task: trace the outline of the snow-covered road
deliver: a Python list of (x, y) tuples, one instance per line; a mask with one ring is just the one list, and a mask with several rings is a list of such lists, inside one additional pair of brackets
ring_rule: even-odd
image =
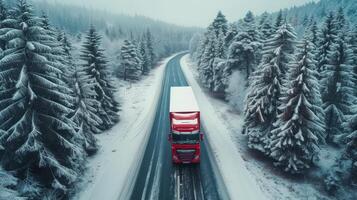
[(164, 200), (173, 199), (222, 199), (226, 199), (222, 193), (224, 192), (217, 189), (216, 181), (213, 168), (209, 158), (209, 152), (206, 147), (205, 143), (201, 145), (201, 161), (200, 165), (173, 165), (172, 162), (170, 146), (168, 141), (169, 127), (169, 95), (171, 86), (187, 86), (186, 80), (180, 66), (180, 60), (183, 55), (177, 55), (167, 64), (162, 93), (158, 109), (156, 115), (154, 123), (146, 150), (131, 198), (132, 200), (141, 199), (160, 199)]

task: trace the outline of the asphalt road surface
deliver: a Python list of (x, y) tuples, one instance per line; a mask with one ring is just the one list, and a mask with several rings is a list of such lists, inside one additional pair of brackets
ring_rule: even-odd
[(180, 60), (184, 53), (173, 58), (168, 62), (164, 78), (162, 93), (156, 114), (154, 123), (141, 165), (140, 169), (131, 197), (132, 200), (154, 200), (158, 199), (163, 200), (177, 199), (188, 200), (198, 200), (209, 199), (211, 200), (220, 199), (218, 193), (212, 167), (209, 161), (207, 150), (203, 141), (201, 144), (201, 163), (196, 165), (176, 165), (172, 163), (170, 145), (168, 141), (168, 135), (170, 131), (169, 122), (169, 114), (170, 86), (188, 86), (180, 65)]

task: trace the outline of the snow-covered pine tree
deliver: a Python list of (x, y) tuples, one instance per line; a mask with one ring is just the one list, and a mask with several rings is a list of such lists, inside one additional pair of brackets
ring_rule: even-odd
[(335, 18), (336, 24), (336, 29), (339, 30), (343, 30), (347, 29), (347, 21), (345, 17), (344, 10), (341, 6), (337, 11), (336, 14)]
[[(6, 6), (5, 5), (3, 0), (0, 0), (0, 27), (1, 29), (3, 25), (3, 21), (7, 19), (8, 15), (8, 11)], [(9, 79), (7, 80), (6, 81), (7, 77), (0, 77), (0, 88), (1, 90), (9, 87), (14, 83), (9, 81)], [(4, 49), (5, 50), (6, 41), (1, 39), (0, 40), (0, 51), (1, 53)]]
[(75, 101), (73, 103), (73, 110), (75, 111), (70, 114), (70, 119), (77, 124), (76, 129), (78, 137), (78, 142), (82, 144), (84, 148), (88, 155), (91, 155), (97, 151), (98, 147), (96, 140), (93, 134), (97, 134), (103, 131), (99, 128), (103, 122), (101, 118), (97, 115), (96, 108), (96, 104), (97, 102), (96, 97), (95, 86), (94, 82), (88, 82), (90, 79), (89, 75), (84, 72), (82, 66), (76, 66), (76, 65), (72, 56), (72, 46), (68, 38), (64, 32), (61, 37), (61, 43), (63, 50), (67, 68), (67, 74), (66, 76), (68, 83), (72, 90)]
[(71, 91), (66, 83), (61, 78), (64, 73), (64, 65), (56, 58), (47, 42), (53, 39), (41, 26), (41, 20), (34, 16), (31, 6), (24, 0), (18, 0), (10, 18), (4, 22), (0, 32), (0, 39), (6, 42), (6, 48), (0, 61), (0, 77), (6, 76), (16, 81), (13, 87), (0, 91), (0, 126), (2, 133), (0, 137), (0, 143), (5, 149), (2, 155), (2, 164), (6, 170), (15, 170), (21, 179), (26, 178), (27, 171), (38, 171), (34, 176), (47, 188), (51, 188), (65, 194), (78, 178), (84, 165), (85, 156), (82, 148), (76, 140), (75, 124), (67, 117), (72, 111), (70, 101), (72, 97), (68, 95)]
[(318, 38), (319, 38), (317, 47), (318, 49), (317, 59), (318, 63), (317, 68), (318, 66), (318, 72), (320, 73), (325, 70), (326, 66), (328, 63), (328, 52), (331, 51), (331, 48), (336, 39), (337, 35), (337, 29), (336, 24), (334, 18), (334, 14), (335, 13), (331, 12), (326, 16), (326, 18), (319, 33), (318, 34)]
[(197, 58), (197, 55), (199, 51), (198, 48), (200, 47), (201, 37), (202, 37), (201, 33), (195, 33), (190, 40), (189, 45), (189, 49), (190, 57), (194, 60), (198, 59)]
[(243, 19), (241, 26), (242, 30), (243, 31), (247, 32), (248, 35), (255, 41), (259, 41), (260, 39), (257, 26), (255, 20), (254, 14), (250, 11), (249, 10)]
[(202, 41), (200, 47), (200, 51), (198, 54), (198, 59), (199, 72), (200, 78), (204, 85), (212, 91), (218, 91), (223, 92), (224, 88), (222, 83), (222, 79), (223, 69), (220, 69), (225, 65), (217, 64), (222, 62), (222, 60), (218, 60), (215, 62), (215, 58), (220, 59), (225, 57), (226, 51), (226, 44), (225, 40), (228, 29), (228, 24), (226, 19), (224, 15), (219, 11), (216, 17), (207, 29), (205, 33)]
[(343, 134), (345, 128), (343, 124), (346, 119), (346, 115), (349, 115), (351, 107), (355, 98), (354, 93), (354, 78), (352, 62), (352, 51), (350, 46), (347, 42), (346, 31), (340, 31), (339, 35), (336, 37), (335, 41), (332, 45), (330, 50), (327, 55), (327, 62), (325, 70), (321, 74), (321, 78), (323, 107), (326, 115), (326, 131), (327, 135), (326, 140), (330, 142), (336, 142), (334, 137)]
[(280, 113), (274, 125), (275, 129), (273, 130), (270, 144), (271, 150), (270, 156), (275, 160), (274, 164), (283, 168), (284, 171), (295, 174), (302, 173), (311, 166), (313, 158), (317, 153), (318, 148), (318, 144), (324, 141), (324, 137), (325, 125), (322, 116), (324, 113), (321, 107), (322, 103), (320, 92), (320, 86), (317, 78), (316, 63), (314, 52), (314, 45), (309, 40), (308, 35), (306, 35), (302, 42), (297, 47), (298, 51), (296, 61), (292, 61), (291, 65), (287, 73), (287, 79), (284, 85), (284, 89), (280, 99), (282, 103), (279, 109)]
[(310, 33), (309, 32), (310, 36), (310, 40), (315, 46), (315, 48), (317, 48), (318, 42), (318, 29), (316, 21), (312, 18), (310, 21), (308, 29)]
[(138, 45), (139, 51), (140, 52), (137, 52), (139, 59), (141, 59), (141, 65), (142, 73), (144, 74), (148, 74), (150, 70), (150, 59), (148, 53), (148, 51), (146, 43), (145, 37), (142, 37), (141, 40)]
[(350, 178), (350, 182), (353, 184), (357, 184), (357, 113), (357, 106), (354, 106), (354, 109), (351, 110), (355, 111), (354, 114), (354, 115), (350, 120), (350, 124), (349, 128), (350, 132), (349, 133), (346, 137), (345, 139), (347, 143), (346, 150), (346, 156), (350, 161), (350, 173), (351, 171)]
[(123, 74), (124, 80), (137, 80), (140, 78), (141, 70), (140, 65), (140, 61), (135, 47), (129, 40), (125, 40), (121, 48), (121, 55), (120, 53), (121, 61), (121, 66), (123, 69)]
[(261, 15), (261, 20), (260, 20), (258, 29), (258, 33), (260, 33), (261, 42), (263, 42), (271, 37), (274, 32), (274, 30), (272, 24), (272, 20), (270, 16), (266, 13), (263, 13), (262, 17)]
[(226, 60), (221, 58), (218, 58), (218, 57), (214, 59), (213, 64), (213, 92), (217, 92), (216, 93), (221, 95), (224, 96), (226, 86), (224, 81), (226, 80), (223, 77), (223, 71), (225, 67), (226, 63)]
[(145, 38), (146, 50), (147, 51), (146, 53), (149, 65), (149, 70), (154, 67), (154, 65), (156, 61), (156, 56), (154, 50), (154, 39), (152, 35), (150, 30), (148, 29), (145, 34)]
[[(4, 20), (7, 19), (8, 15), (8, 10), (3, 0), (0, 0), (0, 27), (3, 25), (1, 25)], [(3, 50), (5, 49), (5, 45), (6, 43), (4, 41), (0, 40), (0, 49)]]
[(97, 106), (96, 94), (95, 90), (96, 85), (87, 81), (91, 79), (85, 71), (78, 69), (80, 67), (75, 67), (74, 82), (74, 87), (76, 101), (75, 104), (75, 109), (72, 115), (71, 114), (71, 119), (77, 124), (78, 128), (77, 130), (78, 134), (83, 136), (83, 140), (81, 141), (87, 153), (91, 155), (97, 151), (98, 147), (96, 140), (93, 134), (97, 134), (103, 132), (100, 128), (103, 122), (100, 116), (97, 112)]
[(213, 27), (211, 24), (204, 33), (202, 37), (201, 38), (198, 50), (196, 59), (197, 61), (197, 65), (200, 66), (203, 60), (203, 56), (209, 42), (210, 34), (212, 34), (213, 28)]
[[(45, 44), (51, 48), (51, 52), (54, 56), (52, 61), (51, 59), (50, 61), (57, 62), (61, 62), (65, 68), (61, 71), (65, 71), (63, 79), (68, 79), (68, 68), (70, 67), (65, 59), (65, 54), (60, 41), (58, 40), (58, 36), (60, 33), (55, 29), (54, 29), (50, 23), (48, 16), (44, 13), (42, 13), (41, 20), (41, 27), (45, 30), (46, 34), (50, 36), (48, 40), (47, 41), (43, 41)], [(66, 80), (67, 84), (70, 81)]]
[(220, 33), (220, 31), (222, 31), (224, 36), (225, 34), (226, 36), (228, 29), (228, 25), (227, 21), (225, 17), (221, 11), (219, 11), (216, 17), (212, 23), (212, 27), (214, 31), (215, 35), (215, 37), (218, 37)]
[(232, 41), (238, 33), (237, 24), (235, 23), (231, 23), (230, 25), (229, 23), (228, 29), (225, 40), (225, 44), (227, 50), (228, 49)]
[(225, 70), (224, 71), (224, 77), (228, 77), (226, 79), (233, 73), (231, 71), (238, 70), (243, 72), (248, 81), (250, 74), (254, 71), (258, 64), (260, 60), (260, 53), (262, 45), (258, 36), (259, 34), (256, 27), (253, 13), (249, 11), (243, 20), (242, 25), (242, 31), (233, 39), (232, 43), (229, 48), (228, 53), (228, 58)]
[(89, 75), (88, 82), (95, 84), (95, 88), (97, 103), (97, 111), (103, 122), (101, 129), (106, 130), (110, 128), (119, 121), (119, 116), (117, 113), (119, 110), (119, 103), (114, 99), (115, 88), (113, 83), (112, 76), (108, 68), (107, 61), (104, 54), (104, 50), (100, 48), (101, 42), (101, 36), (97, 32), (94, 26), (92, 24), (86, 36), (86, 40), (82, 46), (80, 58), (82, 59), (83, 63), (83, 69), (85, 73)]
[[(357, 87), (357, 56), (357, 25), (356, 25), (351, 29), (349, 37), (349, 42), (353, 55), (354, 55), (352, 59), (352, 65), (354, 69), (353, 70), (355, 77), (356, 83), (355, 83)], [(355, 93), (357, 97), (357, 90), (355, 90)]]
[(310, 21), (308, 16), (306, 13), (301, 23), (302, 26), (307, 27), (308, 26)]
[[(136, 53), (138, 57), (139, 61), (139, 67), (141, 71), (141, 74), (148, 74), (148, 70), (149, 69), (145, 69), (147, 70), (145, 73), (144, 70), (144, 60), (143, 62), (144, 57), (141, 52), (140, 41), (135, 39), (133, 39), (132, 41), (131, 39), (133, 46), (134, 44), (135, 50), (136, 48)], [(130, 36), (133, 37), (135, 36)]]
[(232, 73), (234, 70), (238, 70), (245, 74), (246, 79), (248, 79), (250, 75), (254, 70), (253, 70), (256, 66), (258, 62), (259, 62), (257, 57), (256, 56), (256, 52), (261, 46), (259, 42), (254, 42), (247, 32), (240, 32), (234, 39), (232, 43), (229, 48), (228, 53), (227, 63), (226, 67), (224, 71), (224, 77), (229, 77)]
[(283, 79), (290, 63), (293, 58), (294, 49), (296, 36), (293, 28), (289, 24), (284, 23), (272, 38), (266, 41), (263, 50), (263, 58), (261, 64), (251, 76), (249, 80), (250, 84), (248, 90), (246, 101), (244, 125), (243, 131), (248, 135), (248, 144), (249, 148), (258, 150), (269, 155), (270, 133), (273, 127), (272, 124), (276, 119), (278, 112), (277, 108), (281, 103), (279, 99), (281, 94)]
[(279, 11), (274, 23), (274, 27), (273, 28), (275, 29), (274, 32), (276, 31), (285, 23), (286, 19), (284, 21), (283, 11), (281, 10)]
[(225, 36), (222, 30), (220, 30), (218, 36), (215, 41), (217, 43), (213, 44), (215, 45), (215, 56), (216, 58), (220, 58), (222, 59), (226, 57), (225, 39)]
[(213, 65), (213, 91), (217, 93), (224, 94), (225, 88), (225, 86), (223, 82), (223, 72), (225, 64), (226, 51), (225, 40), (225, 36), (222, 31), (221, 29), (218, 36), (218, 38), (214, 41), (216, 41), (215, 46), (215, 59)]
[(214, 77), (213, 71), (214, 67), (214, 63), (216, 52), (215, 48), (216, 42), (217, 44), (216, 39), (214, 31), (210, 31), (207, 35), (207, 43), (205, 46), (203, 54), (201, 58), (200, 65), (198, 66), (199, 76), (201, 81), (204, 85), (205, 87), (210, 89), (210, 91), (213, 91), (214, 87)]

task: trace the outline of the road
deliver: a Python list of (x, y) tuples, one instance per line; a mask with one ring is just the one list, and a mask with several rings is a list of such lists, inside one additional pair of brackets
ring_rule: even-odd
[(140, 168), (138, 176), (131, 197), (132, 200), (144, 200), (153, 199), (168, 200), (172, 199), (195, 200), (200, 200), (207, 199), (211, 200), (220, 199), (218, 193), (212, 167), (209, 161), (207, 149), (206, 149), (204, 141), (201, 146), (201, 163), (198, 165), (175, 165), (172, 163), (170, 147), (168, 140), (169, 128), (169, 98), (171, 86), (188, 86), (180, 65), (180, 60), (184, 54), (180, 54), (172, 59), (167, 63), (161, 96), (154, 123), (151, 133)]

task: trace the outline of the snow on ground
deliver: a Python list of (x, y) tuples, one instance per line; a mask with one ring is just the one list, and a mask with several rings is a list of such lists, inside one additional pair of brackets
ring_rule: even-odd
[(166, 59), (156, 68), (151, 71), (149, 75), (139, 82), (131, 83), (122, 81), (118, 81), (119, 90), (117, 95), (120, 100), (121, 106), (120, 116), (121, 120), (117, 125), (110, 130), (97, 136), (101, 147), (99, 151), (96, 155), (89, 159), (88, 168), (78, 189), (79, 193), (72, 199), (91, 200), (96, 200), (100, 199), (104, 200), (129, 199), (140, 165), (149, 136), (155, 115), (157, 105), (161, 91), (164, 72), (167, 63), (172, 57)]
[[(202, 122), (204, 128), (206, 132), (205, 135), (213, 160), (225, 185), (230, 199), (259, 200), (263, 200), (268, 198), (263, 193), (256, 180), (248, 170), (241, 154), (237, 151), (236, 146), (232, 138), (231, 129), (223, 122), (227, 120), (223, 118), (217, 112), (210, 99), (201, 88), (195, 78), (197, 76), (192, 73), (192, 64), (190, 64), (188, 54), (182, 58), (181, 63), (182, 69), (188, 82), (193, 89), (196, 97), (198, 101), (201, 112)], [(240, 118), (236, 122), (240, 127), (242, 123)]]
[[(206, 131), (210, 131), (206, 134), (215, 154), (215, 158), (218, 162), (222, 177), (226, 182), (228, 191), (233, 198), (231, 199), (259, 199), (254, 197), (255, 193), (261, 195), (262, 192), (265, 196), (260, 199), (272, 199), (276, 200), (297, 199), (311, 200), (318, 199), (332, 199), (321, 193), (322, 187), (318, 181), (309, 179), (308, 181), (303, 179), (287, 177), (278, 170), (274, 168), (270, 161), (263, 156), (253, 152), (248, 149), (246, 136), (241, 133), (243, 121), (242, 115), (233, 109), (228, 103), (214, 97), (206, 90), (200, 87), (198, 83), (198, 73), (195, 65), (191, 60), (188, 54), (182, 58), (181, 63), (183, 70), (190, 85), (192, 86), (202, 112), (202, 116)], [(241, 198), (241, 194), (249, 193), (254, 195), (245, 198)], [(316, 173), (313, 169), (311, 173)]]

